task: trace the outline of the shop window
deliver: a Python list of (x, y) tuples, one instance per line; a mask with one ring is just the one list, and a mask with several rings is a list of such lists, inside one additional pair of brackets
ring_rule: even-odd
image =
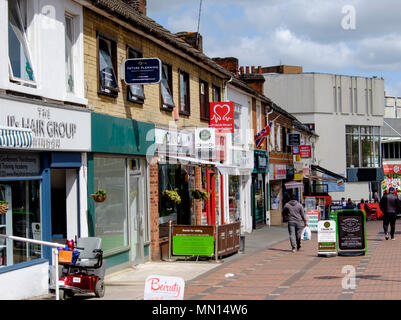
[[(40, 200), (40, 181), (34, 180), (29, 180), (25, 181), (6, 181), (0, 183), (0, 200), (7, 202), (9, 206), (8, 211), (0, 215), (0, 234), (5, 234), (32, 239), (41, 240), (41, 223)], [(20, 241), (0, 239), (0, 267), (9, 266), (19, 263), (30, 261), (41, 258), (41, 246), (39, 245)]]
[(209, 86), (208, 82), (201, 80), (200, 81), (200, 116), (201, 120), (209, 121), (210, 119), (210, 114), (209, 95)]
[(188, 73), (181, 70), (179, 72), (179, 89), (180, 97), (179, 102), (180, 100), (180, 113), (184, 115), (190, 115), (190, 96), (189, 79), (189, 75)]
[[(346, 159), (348, 168), (359, 168), (357, 167), (366, 168), (376, 168), (380, 166), (380, 135), (378, 127), (362, 126), (346, 126)], [(391, 156), (392, 149), (390, 149), (390, 158)]]
[(240, 145), (242, 141), (241, 136), (241, 129), (240, 131), (241, 123), (241, 112), (242, 108), (240, 104), (234, 103), (234, 132), (232, 135), (232, 141), (233, 145)]
[(9, 58), (9, 67), (11, 80), (20, 83), (28, 85), (35, 85), (36, 79), (34, 69), (32, 63), (31, 55), (27, 38), (27, 0), (14, 0), (12, 1), (8, 1), (8, 36)]
[(126, 163), (126, 158), (94, 157), (94, 192), (101, 188), (107, 192), (107, 200), (99, 203), (95, 202), (95, 236), (102, 238), (102, 250), (107, 253), (108, 252), (122, 249), (128, 246), (127, 203)]
[(221, 102), (221, 91), (220, 87), (213, 85), (212, 90), (213, 88), (213, 101), (216, 102)]
[[(135, 84), (133, 85), (129, 85), (127, 88), (127, 100), (137, 103), (143, 104), (145, 99), (144, 92), (144, 85)], [(128, 59), (133, 59), (142, 58), (142, 54), (141, 52), (130, 47), (128, 47), (127, 50), (127, 55)]]
[(65, 18), (65, 64), (66, 80), (66, 84), (67, 92), (74, 93), (74, 51), (73, 51), (76, 38), (76, 34), (74, 26), (74, 17), (66, 13)]
[(99, 34), (98, 36), (99, 56), (99, 93), (105, 94), (113, 96), (117, 96), (119, 89), (118, 90), (117, 73), (117, 62), (116, 41), (104, 36)]
[(240, 176), (229, 176), (229, 211), (230, 223), (234, 223), (240, 220), (240, 210), (241, 212), (240, 203)]
[(162, 71), (161, 88), (162, 108), (166, 110), (171, 111), (175, 107), (173, 99), (172, 82), (172, 66), (165, 63), (162, 63)]

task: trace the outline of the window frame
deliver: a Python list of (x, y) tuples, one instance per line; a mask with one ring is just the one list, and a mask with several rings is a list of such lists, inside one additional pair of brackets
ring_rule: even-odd
[[(127, 101), (128, 101), (139, 104), (144, 104), (145, 99), (146, 99), (144, 90), (144, 86), (140, 84), (135, 84), (133, 85), (127, 85)], [(131, 46), (127, 45), (126, 49), (126, 53), (127, 59), (134, 59), (134, 58), (130, 58), (130, 52), (135, 53), (137, 56), (135, 58), (143, 58), (143, 52)], [(142, 96), (137, 95), (132, 93), (131, 88), (131, 86), (140, 86), (142, 91)]]
[[(100, 94), (112, 97), (117, 97), (120, 91), (118, 83), (118, 79), (117, 56), (117, 41), (113, 38), (100, 32), (97, 32), (97, 65), (98, 73), (97, 71), (98, 77), (98, 94)], [(110, 42), (110, 57), (113, 69), (113, 75), (115, 79), (116, 84), (116, 88), (102, 85), (102, 79), (100, 73), (100, 41)], [(105, 91), (109, 90), (110, 92)]]
[[(27, 35), (27, 31), (28, 27), (24, 23), (28, 18), (28, 5), (26, 1), (27, 0), (14, 0), (18, 9), (18, 19), (19, 19), (18, 23), (21, 24), (22, 30), (22, 39), (17, 40), (23, 40), (23, 43), (19, 42), (24, 48), (27, 51), (23, 53), (27, 55), (27, 60), (29, 60), (30, 66), (33, 72), (32, 74), (33, 80), (27, 80), (15, 76), (13, 70), (10, 57), (10, 40), (9, 35), (7, 36), (8, 40), (8, 47), (9, 45), (7, 56), (8, 54), (8, 59), (9, 77), (10, 81), (19, 84), (33, 87), (37, 87), (36, 69), (32, 58), (32, 54)], [(20, 1), (23, 1), (25, 5), (25, 15), (23, 18), (20, 5)], [(10, 27), (10, 18), (8, 15), (8, 22), (7, 20), (8, 27), (8, 31)], [(8, 6), (7, 15), (10, 10)]]
[[(210, 121), (210, 110), (209, 91), (209, 84), (206, 80), (199, 79), (199, 85), (200, 105), (200, 119), (206, 121)], [(204, 88), (204, 92), (202, 95), (202, 84), (206, 85), (205, 86)], [(203, 99), (205, 100), (202, 104), (202, 96), (206, 97)]]
[[(212, 85), (213, 101), (214, 102), (221, 102), (221, 88), (218, 86), (214, 84)], [(217, 100), (215, 94), (215, 93), (219, 93), (218, 94)]]
[(69, 51), (71, 63), (70, 61), (70, 68), (69, 72), (71, 73), (72, 77), (72, 90), (69, 90), (69, 81), (67, 78), (67, 70), (65, 70), (66, 72), (65, 84), (66, 86), (66, 92), (69, 94), (75, 94), (75, 78), (76, 74), (75, 69), (75, 62), (74, 55), (75, 51), (74, 46), (74, 41), (76, 41), (76, 16), (68, 12), (65, 12), (64, 16), (65, 22), (65, 38), (66, 36), (65, 45), (65, 53), (67, 56), (67, 20), (69, 20), (71, 24), (71, 46), (68, 51)]
[[(161, 104), (160, 108), (163, 110), (172, 112), (175, 107), (173, 91), (172, 67), (172, 65), (168, 63), (162, 61), (162, 80), (161, 78), (159, 89), (160, 87), (160, 100)], [(163, 98), (163, 88), (162, 90), (163, 82), (163, 78), (165, 74), (165, 66), (167, 69), (166, 81), (168, 86), (167, 90), (170, 95), (173, 105), (166, 103)]]
[[(182, 115), (189, 116), (190, 114), (190, 77), (189, 73), (181, 69), (178, 69), (178, 73), (179, 81), (178, 80), (179, 86), (179, 114)], [(186, 84), (185, 93), (186, 91), (185, 106), (184, 104), (185, 108), (183, 111), (182, 108), (182, 100), (181, 102), (182, 96), (182, 82), (183, 80)]]

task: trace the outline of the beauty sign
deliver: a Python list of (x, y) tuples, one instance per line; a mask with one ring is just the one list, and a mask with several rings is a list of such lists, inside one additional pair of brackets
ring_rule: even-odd
[(210, 127), (216, 129), (216, 132), (223, 133), (234, 133), (234, 102), (211, 102), (210, 105)]
[(144, 300), (183, 300), (184, 296), (185, 280), (179, 277), (175, 277), (155, 275), (151, 275), (146, 278), (145, 285), (144, 296)]

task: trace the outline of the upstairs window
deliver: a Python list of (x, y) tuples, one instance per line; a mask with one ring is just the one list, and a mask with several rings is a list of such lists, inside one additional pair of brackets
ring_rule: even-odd
[(73, 16), (66, 14), (65, 19), (65, 64), (66, 80), (66, 84), (67, 92), (74, 93), (74, 55), (73, 48), (75, 41), (74, 18)]
[(179, 72), (179, 85), (180, 91), (179, 89), (180, 95), (180, 113), (185, 115), (189, 115), (190, 113), (190, 102), (189, 79), (189, 75), (188, 73), (181, 70)]
[[(129, 85), (127, 89), (127, 99), (130, 101), (137, 103), (143, 104), (145, 98), (144, 93), (144, 89), (143, 85), (135, 84), (133, 85)], [(134, 59), (141, 58), (143, 57), (141, 52), (130, 47), (128, 47), (127, 50), (127, 55), (128, 59)]]
[(36, 81), (30, 52), (26, 34), (27, 28), (27, 4), (26, 0), (15, 0), (11, 1), (8, 1), (8, 34), (9, 56), (9, 67), (11, 80), (28, 84), (34, 84)]
[(213, 101), (216, 102), (221, 102), (221, 91), (219, 87), (214, 85), (213, 86)]
[(162, 104), (162, 108), (170, 111), (175, 107), (173, 99), (172, 90), (172, 66), (165, 63), (162, 63), (162, 71), (161, 90)]
[(116, 43), (115, 41), (100, 35), (98, 35), (99, 55), (99, 92), (102, 93), (114, 96), (117, 96), (119, 90), (118, 87), (116, 67), (117, 63)]
[(200, 81), (200, 116), (201, 120), (209, 121), (210, 119), (210, 114), (209, 95), (209, 87), (208, 82), (201, 80)]

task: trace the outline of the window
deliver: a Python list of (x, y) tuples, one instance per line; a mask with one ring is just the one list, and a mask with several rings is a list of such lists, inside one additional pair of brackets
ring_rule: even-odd
[[(144, 89), (143, 85), (135, 84), (133, 85), (129, 85), (127, 88), (127, 100), (130, 101), (143, 104), (145, 98), (144, 93)], [(141, 52), (130, 47), (127, 47), (127, 58), (129, 59), (133, 59), (142, 58), (142, 54)]]
[(379, 167), (380, 161), (380, 127), (360, 126), (346, 126), (346, 157), (347, 167), (354, 168), (360, 167), (375, 168)]
[(277, 124), (277, 151), (280, 152), (281, 152), (281, 131), (280, 126), (281, 125)]
[(221, 92), (220, 87), (213, 85), (213, 101), (216, 102), (220, 102), (221, 100)]
[(65, 64), (66, 80), (66, 84), (67, 92), (74, 93), (74, 61), (73, 46), (75, 41), (74, 18), (70, 15), (66, 14), (65, 19)]
[(36, 81), (26, 34), (27, 28), (27, 5), (26, 0), (15, 0), (13, 1), (8, 1), (8, 34), (9, 56), (9, 67), (11, 80), (28, 84), (32, 84)]
[(236, 103), (234, 103), (234, 132), (232, 135), (232, 141), (233, 145), (237, 145), (241, 144), (241, 132), (240, 128), (241, 120), (241, 105)]
[(104, 36), (98, 35), (99, 55), (99, 92), (107, 95), (117, 96), (119, 89), (118, 90), (117, 73), (117, 62), (116, 41), (113, 40)]
[(179, 92), (180, 96), (179, 103), (179, 110), (181, 114), (188, 115), (190, 114), (190, 101), (189, 80), (189, 74), (181, 70), (179, 72)]
[(256, 106), (256, 125), (257, 133), (259, 133), (261, 131), (262, 127), (262, 115), (261, 106), (262, 105), (258, 104)]
[(204, 120), (209, 121), (210, 119), (210, 114), (209, 95), (209, 86), (207, 82), (202, 80), (200, 80), (200, 116), (201, 120)]
[(275, 126), (274, 121), (271, 127), (270, 136), (270, 141), (271, 151), (274, 151), (275, 149)]
[(161, 86), (162, 108), (170, 111), (175, 107), (173, 99), (172, 90), (172, 66), (165, 63), (162, 63), (162, 75)]

